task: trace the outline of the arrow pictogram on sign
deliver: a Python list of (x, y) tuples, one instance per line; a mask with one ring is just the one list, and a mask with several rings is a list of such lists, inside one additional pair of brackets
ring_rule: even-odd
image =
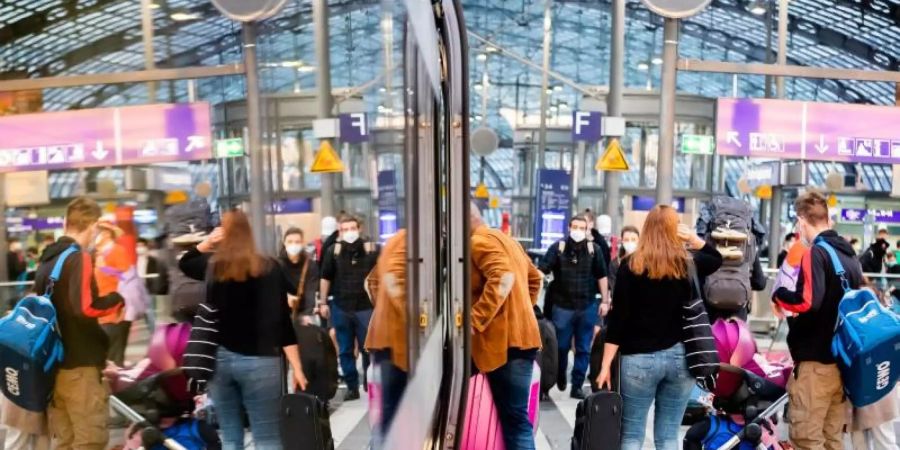
[(815, 149), (820, 153), (823, 154), (827, 152), (829, 147), (825, 142), (825, 137), (824, 135), (820, 135), (820, 137), (819, 142), (815, 145)]
[(739, 133), (735, 131), (728, 131), (727, 133), (727, 137), (726, 142), (730, 144), (734, 144), (737, 147), (741, 149), (742, 145), (739, 138)]

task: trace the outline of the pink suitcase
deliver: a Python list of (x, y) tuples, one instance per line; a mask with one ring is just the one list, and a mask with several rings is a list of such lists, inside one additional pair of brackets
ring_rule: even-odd
[[(470, 379), (464, 431), (461, 444), (461, 450), (505, 450), (502, 431), (497, 411), (487, 378), (484, 374), (477, 374)], [(539, 417), (540, 383), (540, 366), (535, 362), (532, 377), (528, 408), (529, 418), (536, 433)]]

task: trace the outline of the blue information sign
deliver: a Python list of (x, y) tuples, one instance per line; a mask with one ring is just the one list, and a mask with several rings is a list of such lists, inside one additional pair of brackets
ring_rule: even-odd
[(369, 141), (369, 131), (367, 115), (366, 113), (339, 114), (340, 134), (340, 140), (345, 143), (356, 144)]
[(571, 174), (564, 170), (542, 169), (538, 171), (534, 240), (534, 246), (545, 250), (556, 241), (566, 236), (567, 228), (567, 220), (571, 213), (572, 204), (571, 197), (571, 185), (572, 181)]
[(600, 112), (592, 111), (573, 111), (572, 134), (573, 141), (586, 141), (595, 142), (600, 140), (602, 136), (602, 116)]
[(392, 170), (384, 170), (378, 172), (377, 183), (378, 181), (378, 201), (379, 237), (382, 243), (396, 234), (399, 228), (399, 205), (397, 191), (396, 171)]

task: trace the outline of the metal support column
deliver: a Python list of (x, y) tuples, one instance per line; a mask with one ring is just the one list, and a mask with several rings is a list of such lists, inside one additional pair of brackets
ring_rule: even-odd
[[(313, 9), (314, 35), (315, 42), (317, 99), (318, 108), (317, 117), (321, 119), (333, 117), (333, 102), (330, 73), (329, 17), (327, 0), (313, 0)], [(334, 216), (336, 211), (335, 204), (335, 182), (336, 174), (325, 173), (321, 175), (321, 216)]]
[[(154, 36), (154, 29), (152, 0), (141, 0), (142, 36), (145, 64), (145, 69), (150, 70), (155, 69)], [(148, 103), (156, 103), (157, 81), (150, 81), (147, 83), (148, 95)]]
[[(607, 98), (607, 115), (611, 117), (622, 117), (622, 106), (624, 86), (625, 20), (626, 0), (612, 0), (611, 13), (611, 45), (609, 91)], [(606, 200), (605, 209), (606, 213), (611, 219), (613, 232), (618, 230), (621, 222), (620, 213), (620, 173), (611, 171), (605, 173), (605, 180)]]
[(547, 142), (547, 115), (549, 99), (549, 75), (551, 54), (552, 28), (552, 0), (545, 0), (545, 5), (543, 31), (543, 63), (540, 105), (540, 123), (539, 140), (536, 163), (538, 170), (545, 167), (545, 158), (544, 158)]
[(781, 222), (780, 223), (783, 200), (783, 192), (781, 187), (776, 186), (772, 188), (772, 198), (770, 202), (771, 210), (769, 216), (770, 223), (769, 238), (769, 268), (777, 268), (777, 256), (781, 250), (782, 239)]
[(248, 150), (250, 157), (250, 177), (249, 182), (250, 198), (249, 213), (257, 247), (261, 250), (266, 248), (267, 238), (265, 194), (265, 176), (264, 169), (265, 159), (262, 148), (261, 141), (262, 123), (258, 73), (256, 38), (257, 24), (253, 22), (242, 23), (244, 65), (246, 69), (246, 76), (247, 140)]
[(660, 103), (659, 146), (657, 168), (656, 201), (657, 205), (671, 205), (673, 197), (675, 113), (676, 91), (676, 68), (678, 52), (678, 31), (679, 23), (677, 19), (666, 18), (664, 24), (664, 33), (663, 58), (660, 97)]
[[(789, 0), (778, 0), (778, 45), (777, 64), (782, 66), (786, 65), (787, 59), (787, 43), (788, 23), (789, 19), (788, 12), (788, 8)], [(784, 80), (783, 76), (776, 77), (776, 94), (778, 99), (783, 99), (785, 95)]]

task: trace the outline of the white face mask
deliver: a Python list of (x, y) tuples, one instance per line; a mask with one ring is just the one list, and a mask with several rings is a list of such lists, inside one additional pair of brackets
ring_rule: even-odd
[(624, 242), (622, 245), (626, 253), (626, 254), (630, 254), (634, 252), (636, 250), (637, 246), (637, 242)]
[(292, 245), (288, 245), (284, 248), (289, 256), (296, 256), (300, 254), (302, 250), (302, 246), (298, 244), (294, 244)]
[(570, 232), (570, 236), (572, 240), (578, 243), (579, 243), (585, 240), (586, 236), (586, 232), (582, 230), (571, 230)]
[(357, 231), (349, 231), (343, 233), (342, 236), (343, 241), (349, 244), (352, 244), (356, 242), (359, 238), (359, 232)]

